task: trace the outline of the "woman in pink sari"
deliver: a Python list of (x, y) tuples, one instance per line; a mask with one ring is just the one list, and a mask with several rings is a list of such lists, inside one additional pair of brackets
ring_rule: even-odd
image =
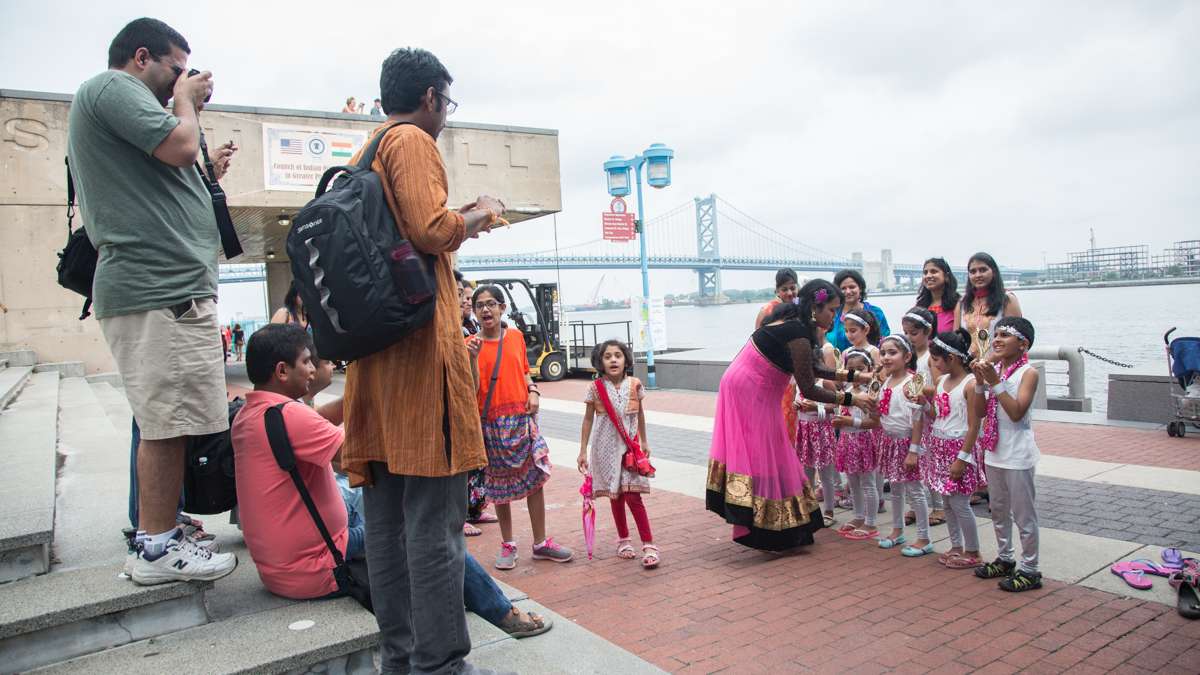
[(817, 402), (873, 409), (874, 403), (870, 395), (835, 392), (817, 385), (817, 378), (841, 382), (870, 383), (872, 373), (827, 369), (820, 360), (818, 328), (828, 331), (841, 304), (840, 291), (828, 281), (819, 279), (805, 283), (792, 303), (780, 304), (756, 331), (726, 371), (720, 384), (708, 470), (706, 506), (733, 526), (733, 540), (745, 546), (768, 551), (782, 551), (813, 543), (813, 533), (823, 525), (820, 509), (786, 428), (779, 402), (791, 379), (805, 398)]

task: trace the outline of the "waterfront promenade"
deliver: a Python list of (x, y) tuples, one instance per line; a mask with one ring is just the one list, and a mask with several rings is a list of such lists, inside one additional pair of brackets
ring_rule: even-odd
[[(940, 567), (933, 558), (907, 559), (869, 543), (845, 541), (827, 530), (817, 534), (817, 544), (799, 555), (778, 558), (732, 544), (727, 526), (703, 508), (705, 466), (715, 394), (658, 390), (647, 397), (649, 441), (659, 473), (647, 503), (664, 564), (651, 573), (615, 556), (613, 528), (606, 508), (598, 508), (596, 557), (562, 566), (522, 559), (516, 570), (494, 574), (582, 626), (666, 670), (685, 673), (822, 672), (1121, 672), (1200, 673), (1200, 623), (1177, 616), (1173, 592), (1161, 578), (1152, 591), (1134, 591), (1107, 570), (1116, 559), (1157, 558), (1164, 543), (1200, 550), (1200, 438), (1171, 439), (1161, 430), (1044, 422), (1034, 424), (1044, 455), (1039, 480), (1045, 589), (1017, 595), (1002, 593), (992, 583)], [(585, 380), (543, 383), (542, 429), (549, 441), (557, 472), (547, 486), (549, 533), (582, 553), (576, 458)], [(484, 535), (469, 542), (479, 560), (491, 560), (499, 544), (498, 529), (486, 526)], [(985, 557), (994, 555), (994, 541), (984, 505), (978, 508)], [(528, 520), (521, 514), (514, 518), (522, 548), (529, 541)], [(946, 527), (932, 530), (939, 550), (946, 550)]]
[[(646, 398), (649, 443), (659, 472), (646, 502), (664, 563), (649, 573), (615, 555), (615, 535), (606, 506), (598, 505), (595, 559), (586, 560), (580, 520), (579, 475), (575, 469), (586, 380), (574, 379), (542, 384), (541, 428), (549, 443), (556, 470), (546, 489), (548, 533), (577, 551), (578, 558), (567, 566), (529, 559), (530, 531), (523, 501), (514, 506), (514, 523), (522, 558), (514, 571), (502, 572), (489, 568), (500, 543), (498, 527), (485, 525), (483, 535), (468, 540), (470, 550), (497, 577), (565, 618), (666, 671), (685, 673), (873, 672), (1200, 673), (1200, 621), (1189, 621), (1176, 614), (1174, 593), (1160, 577), (1150, 591), (1133, 590), (1107, 569), (1113, 561), (1158, 557), (1166, 544), (1200, 552), (1200, 435), (1175, 440), (1160, 429), (1039, 421), (1034, 426), (1043, 454), (1038, 479), (1044, 589), (1010, 595), (964, 571), (945, 570), (932, 556), (911, 560), (867, 542), (847, 542), (828, 530), (817, 533), (817, 544), (794, 556), (770, 556), (731, 543), (728, 526), (704, 509), (705, 468), (716, 396), (707, 392), (653, 391)], [(984, 557), (995, 557), (995, 546), (985, 505), (977, 507)], [(938, 551), (947, 549), (945, 525), (931, 530)], [(322, 397), (340, 395), (341, 375)], [(890, 514), (880, 514), (881, 530), (890, 523)]]

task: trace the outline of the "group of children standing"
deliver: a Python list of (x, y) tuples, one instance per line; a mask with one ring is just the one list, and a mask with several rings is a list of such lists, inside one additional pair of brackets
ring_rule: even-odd
[[(962, 327), (965, 308), (953, 306), (980, 299), (975, 308), (984, 315), (992, 287), (959, 304), (951, 271), (942, 259), (927, 260), (923, 304), (904, 312), (902, 333), (881, 336), (881, 310), (866, 303), (862, 279), (850, 270), (834, 279), (846, 298), (835, 337), (845, 345), (841, 352), (829, 341), (818, 356), (829, 367), (876, 372), (876, 383), (854, 387), (874, 394), (877, 411), (866, 415), (858, 409), (818, 404), (798, 396), (785, 402), (795, 411), (788, 419), (799, 457), (810, 481), (819, 475), (826, 527), (835, 526), (834, 507), (842, 473), (846, 477), (854, 515), (836, 531), (847, 540), (874, 541), (882, 549), (898, 548), (903, 556), (916, 558), (931, 554), (930, 513), (934, 498), (944, 507), (951, 547), (937, 561), (950, 569), (971, 569), (978, 578), (999, 580), (1001, 589), (1017, 592), (1041, 587), (1034, 475), (1039, 453), (1031, 428), (1030, 410), (1037, 388), (1038, 372), (1029, 366), (1027, 353), (1035, 338), (1032, 324), (1004, 302), (981, 325), (991, 327), (985, 343)], [(999, 554), (990, 564), (982, 560), (971, 496), (987, 488)], [(775, 281), (780, 302), (795, 295), (797, 279), (792, 270), (781, 270)], [(882, 491), (890, 483), (892, 528), (884, 534), (876, 525), (876, 514), (884, 511)], [(999, 295), (1006, 296), (991, 256), (976, 254), (970, 264), (985, 256), (989, 271), (984, 286), (1000, 286)], [(1012, 531), (1014, 522), (1021, 536), (1022, 559), (1015, 560)], [(909, 521), (917, 526), (915, 540), (906, 536), (905, 502), (912, 508)], [(824, 386), (833, 389), (842, 386), (828, 381)]]

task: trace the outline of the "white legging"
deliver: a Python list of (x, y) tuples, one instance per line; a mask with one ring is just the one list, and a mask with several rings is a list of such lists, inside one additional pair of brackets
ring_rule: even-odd
[(874, 526), (878, 509), (877, 470), (863, 473), (847, 473), (856, 520), (863, 520), (866, 526)]
[(815, 477), (819, 472), (822, 492), (824, 511), (826, 513), (832, 514), (834, 510), (836, 499), (836, 490), (838, 483), (838, 474), (834, 464), (829, 464), (818, 468), (807, 466), (805, 468), (805, 473), (810, 485), (813, 483)]
[(894, 529), (904, 531), (904, 503), (906, 494), (916, 516), (916, 523), (919, 539), (929, 541), (929, 511), (926, 499), (926, 492), (924, 486), (918, 481), (891, 482), (892, 525)]
[(958, 494), (950, 494), (945, 496), (946, 506), (946, 519), (952, 548), (961, 548), (965, 551), (979, 551), (979, 545), (978, 532), (974, 513), (970, 506), (970, 495)]

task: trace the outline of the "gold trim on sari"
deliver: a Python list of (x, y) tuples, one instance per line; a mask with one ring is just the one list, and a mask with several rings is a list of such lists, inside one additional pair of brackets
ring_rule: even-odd
[(781, 499), (769, 499), (752, 493), (753, 480), (751, 476), (727, 471), (725, 464), (710, 458), (706, 490), (723, 495), (726, 504), (753, 509), (753, 527), (764, 530), (781, 531), (802, 526), (811, 523), (810, 513), (819, 509), (819, 503), (815, 498), (810, 485), (806, 483), (802, 493)]

